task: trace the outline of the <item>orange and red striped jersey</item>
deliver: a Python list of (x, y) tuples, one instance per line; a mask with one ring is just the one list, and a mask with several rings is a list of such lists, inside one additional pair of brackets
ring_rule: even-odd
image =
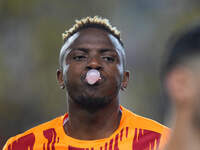
[(166, 142), (168, 138), (169, 132), (168, 128), (150, 119), (145, 118), (137, 115), (133, 113), (121, 106), (122, 115), (119, 127), (113, 134), (106, 138), (97, 140), (81, 140), (75, 139), (71, 137), (66, 134), (63, 127), (63, 123), (68, 114), (58, 117), (50, 121), (35, 127), (23, 133), (9, 139), (3, 149), (4, 150), (157, 150), (162, 147)]

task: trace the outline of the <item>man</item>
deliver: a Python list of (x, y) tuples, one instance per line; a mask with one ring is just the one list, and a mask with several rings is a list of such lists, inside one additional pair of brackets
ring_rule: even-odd
[(168, 94), (172, 101), (175, 107), (175, 110), (173, 114), (173, 130), (170, 141), (167, 146), (165, 150), (199, 150), (200, 146), (200, 85), (200, 26), (196, 26), (181, 33), (175, 41), (173, 37), (174, 42), (171, 47), (169, 53), (164, 69), (164, 74), (163, 78)]
[(157, 149), (165, 140), (168, 129), (156, 122), (136, 115), (119, 105), (119, 93), (120, 89), (123, 90), (127, 87), (129, 77), (129, 73), (126, 69), (126, 64), (125, 53), (123, 43), (120, 37), (120, 32), (115, 28), (110, 25), (108, 20), (96, 16), (92, 18), (87, 17), (79, 21), (70, 29), (63, 34), (64, 44), (61, 49), (59, 59), (60, 66), (57, 72), (57, 78), (61, 88), (66, 90), (68, 97), (68, 113), (51, 121), (38, 126), (12, 138), (8, 141), (3, 150), (15, 150), (19, 149), (44, 150), (58, 150), (62, 149), (69, 150), (135, 150)]

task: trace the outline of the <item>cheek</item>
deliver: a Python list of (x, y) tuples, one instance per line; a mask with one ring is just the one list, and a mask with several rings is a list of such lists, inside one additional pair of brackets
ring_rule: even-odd
[(119, 65), (116, 66), (118, 67), (115, 67), (112, 69), (111, 80), (113, 83), (111, 84), (115, 84), (120, 85), (123, 78), (123, 67), (122, 67)]
[(83, 69), (82, 69), (81, 65), (77, 66), (79, 65), (75, 65), (71, 64), (66, 67), (66, 71), (65, 74), (68, 80), (73, 80), (78, 81), (76, 80), (80, 79), (81, 75)]
[(77, 68), (76, 66), (76, 68), (72, 65), (66, 64), (68, 65), (64, 65), (63, 68), (63, 77), (65, 82), (67, 82), (74, 79), (78, 79), (76, 78), (79, 77), (80, 75), (80, 68)]

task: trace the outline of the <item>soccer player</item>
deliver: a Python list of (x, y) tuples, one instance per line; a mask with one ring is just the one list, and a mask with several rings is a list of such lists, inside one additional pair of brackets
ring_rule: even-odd
[(64, 43), (60, 51), (59, 60), (59, 68), (57, 71), (57, 78), (61, 88), (66, 90), (68, 98), (68, 112), (62, 116), (56, 118), (48, 122), (35, 127), (23, 133), (9, 139), (6, 144), (3, 150), (88, 150), (136, 150), (157, 149), (165, 142), (168, 132), (168, 128), (154, 121), (137, 115), (131, 112), (119, 104), (119, 91), (127, 88), (129, 73), (126, 69), (126, 63), (124, 46), (120, 36), (120, 32), (110, 24), (108, 20), (97, 16), (93, 17), (87, 17), (80, 20), (71, 28), (63, 33), (63, 37)]
[(169, 53), (163, 70), (164, 70), (163, 80), (169, 96), (173, 103), (176, 110), (173, 113), (173, 128), (171, 137), (169, 142), (167, 145), (166, 150), (200, 150), (200, 26), (191, 27), (193, 28), (189, 28), (180, 34), (175, 38), (173, 38), (173, 43), (169, 49)]

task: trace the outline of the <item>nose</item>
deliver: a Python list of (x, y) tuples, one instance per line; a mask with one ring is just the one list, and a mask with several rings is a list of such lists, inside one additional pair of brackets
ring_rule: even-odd
[(93, 57), (91, 58), (90, 58), (87, 65), (87, 69), (90, 69), (88, 70), (93, 69), (99, 70), (103, 68), (102, 67), (100, 60), (97, 58)]

